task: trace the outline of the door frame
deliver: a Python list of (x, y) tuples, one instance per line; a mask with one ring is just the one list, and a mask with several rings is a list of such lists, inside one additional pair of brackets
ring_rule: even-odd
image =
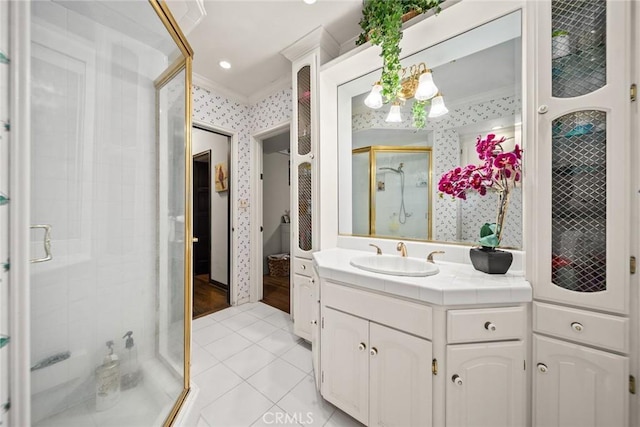
[[(196, 154), (192, 154), (192, 162), (195, 163), (197, 157), (208, 156), (209, 172), (209, 205), (208, 209), (209, 213), (209, 267), (208, 271), (209, 281), (211, 281), (211, 271), (212, 267), (211, 260), (212, 245), (211, 232), (211, 218), (212, 212), (211, 199), (212, 171), (211, 173), (212, 161), (212, 151), (213, 150), (209, 149)], [(195, 262), (193, 264), (194, 266), (192, 272), (195, 280)], [(195, 232), (195, 219), (192, 225)], [(195, 257), (195, 251), (194, 249), (192, 256)], [(195, 188), (193, 188), (193, 194), (195, 194)], [(193, 169), (195, 172), (195, 167)]]
[(230, 201), (229, 220), (229, 239), (230, 241), (228, 247), (229, 255), (229, 283), (227, 299), (229, 304), (234, 307), (237, 303), (237, 261), (234, 254), (238, 253), (237, 223), (238, 211), (238, 179), (239, 137), (238, 132), (210, 124), (193, 118), (192, 123), (192, 128), (199, 128), (206, 131), (217, 133), (230, 138), (230, 145), (229, 149), (230, 155), (229, 170), (230, 168), (229, 183), (229, 197)]
[[(250, 154), (251, 158), (250, 177), (250, 207), (251, 205), (250, 230), (251, 253), (250, 262), (250, 302), (256, 302), (262, 300), (263, 296), (263, 288), (262, 284), (263, 270), (263, 238), (261, 227), (263, 224), (263, 190), (261, 177), (263, 165), (263, 141), (268, 138), (283, 133), (287, 130), (291, 130), (291, 120), (286, 120), (266, 129), (260, 131), (251, 135), (250, 142)], [(290, 207), (291, 205), (291, 186), (290, 188)]]

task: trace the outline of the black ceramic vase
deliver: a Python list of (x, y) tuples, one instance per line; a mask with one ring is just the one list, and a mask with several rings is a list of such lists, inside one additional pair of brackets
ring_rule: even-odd
[(505, 274), (511, 266), (513, 258), (512, 253), (506, 251), (498, 250), (494, 248), (482, 246), (484, 247), (470, 249), (470, 257), (472, 264), (476, 270), (491, 274)]

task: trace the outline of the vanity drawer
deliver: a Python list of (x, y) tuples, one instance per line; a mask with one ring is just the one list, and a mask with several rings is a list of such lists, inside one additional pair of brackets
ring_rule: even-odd
[(403, 331), (428, 339), (432, 339), (432, 308), (428, 306), (368, 291), (364, 291), (347, 286), (323, 280), (321, 291), (323, 305)]
[(627, 353), (629, 352), (629, 319), (605, 314), (535, 302), (533, 306), (533, 318), (534, 332), (539, 332), (595, 346)]
[(311, 277), (313, 272), (313, 261), (296, 257), (294, 264), (293, 262), (294, 268), (294, 273), (297, 274), (306, 276)]
[(447, 339), (448, 343), (454, 343), (488, 341), (515, 339), (522, 339), (525, 331), (525, 311), (523, 306), (515, 307), (476, 309), (448, 310), (447, 315)]

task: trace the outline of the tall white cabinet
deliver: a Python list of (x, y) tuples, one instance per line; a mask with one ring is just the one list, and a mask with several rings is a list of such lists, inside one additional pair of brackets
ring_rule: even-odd
[(553, 0), (530, 3), (535, 10), (535, 102), (530, 118), (535, 127), (535, 143), (529, 143), (535, 171), (528, 171), (527, 178), (537, 186), (531, 197), (534, 238), (527, 250), (532, 252), (531, 278), (534, 291), (533, 316), (533, 426), (597, 425), (628, 426), (629, 393), (630, 231), (630, 78), (631, 2), (607, 1)]
[(294, 325), (294, 333), (308, 341), (312, 341), (312, 326), (316, 316), (312, 314), (318, 302), (318, 284), (313, 280), (311, 254), (319, 247), (318, 240), (318, 210), (318, 161), (319, 115), (318, 78), (320, 65), (339, 55), (339, 45), (322, 26), (314, 30), (281, 52), (288, 59), (292, 62), (292, 114), (290, 155), (291, 195), (291, 252), (291, 306)]

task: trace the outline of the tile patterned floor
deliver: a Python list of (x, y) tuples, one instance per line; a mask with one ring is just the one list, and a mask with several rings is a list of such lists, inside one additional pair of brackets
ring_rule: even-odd
[(313, 375), (311, 349), (309, 344), (293, 335), (293, 328), (288, 314), (263, 303), (254, 303), (228, 308), (193, 321), (192, 380), (200, 389), (197, 399), (184, 424), (188, 427), (313, 426), (341, 427), (357, 427), (362, 425), (323, 399), (316, 390)]

